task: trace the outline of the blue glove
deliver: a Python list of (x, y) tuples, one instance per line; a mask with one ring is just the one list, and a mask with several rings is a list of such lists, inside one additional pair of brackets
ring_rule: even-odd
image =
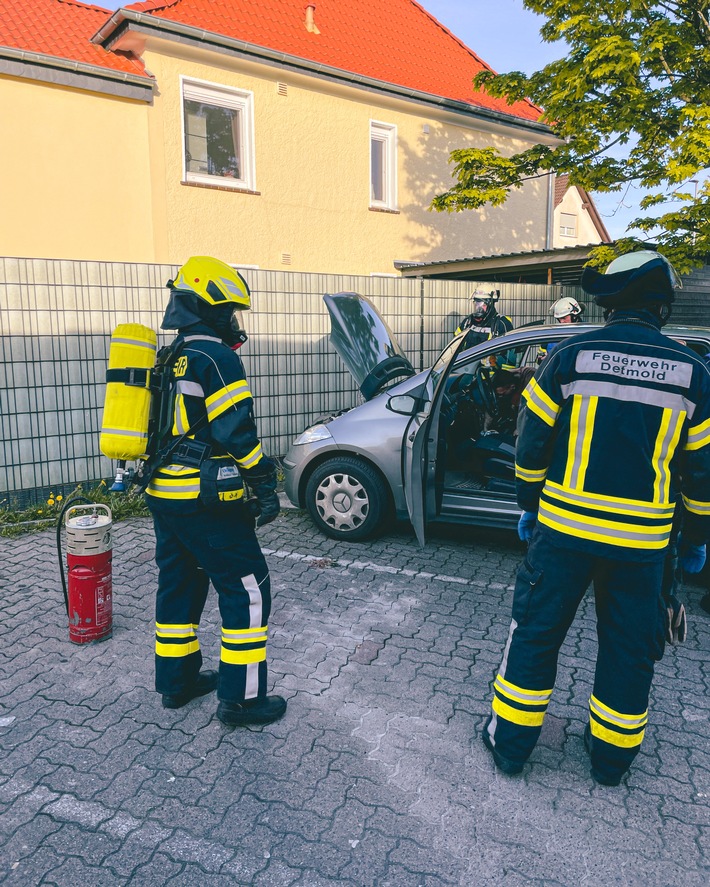
[(678, 549), (680, 564), (684, 571), (691, 574), (699, 573), (703, 569), (706, 559), (706, 545), (690, 545), (683, 540), (682, 533), (678, 538)]
[(519, 537), (523, 542), (530, 542), (532, 538), (537, 519), (537, 512), (524, 511), (519, 520), (517, 529)]

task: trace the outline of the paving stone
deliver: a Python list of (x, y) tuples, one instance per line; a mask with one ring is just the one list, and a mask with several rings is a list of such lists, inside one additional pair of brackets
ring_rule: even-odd
[[(215, 720), (215, 698), (200, 699), (178, 711), (165, 711), (153, 689), (152, 623), (156, 574), (152, 522), (142, 519), (116, 524), (114, 638), (100, 644), (72, 646), (47, 584), (56, 556), (52, 531), (0, 541), (0, 562), (12, 568), (18, 580), (4, 587), (0, 679), (0, 880), (10, 885), (102, 885), (134, 887), (238, 885), (286, 887), (443, 887), (547, 887), (602, 883), (627, 887), (704, 887), (710, 876), (710, 622), (696, 604), (705, 589), (694, 586), (683, 591), (691, 618), (688, 642), (667, 652), (656, 671), (646, 738), (628, 779), (616, 789), (594, 784), (582, 743), (597, 653), (593, 598), (586, 596), (561, 652), (555, 692), (539, 743), (520, 778), (499, 775), (480, 739), (509, 626), (513, 586), (522, 551), (514, 533), (458, 527), (433, 528), (430, 545), (420, 550), (410, 528), (397, 523), (385, 536), (359, 546), (321, 537), (304, 514), (290, 510), (262, 531), (275, 592), (269, 646), (271, 683), (290, 699), (287, 717), (264, 728), (227, 730)], [(219, 656), (219, 612), (215, 593), (210, 593), (199, 633), (209, 667)], [(34, 630), (24, 631), (30, 613)]]

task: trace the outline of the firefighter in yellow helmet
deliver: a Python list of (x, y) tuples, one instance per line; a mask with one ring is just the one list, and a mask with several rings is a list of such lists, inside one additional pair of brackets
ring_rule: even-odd
[(584, 740), (595, 782), (616, 786), (629, 768), (643, 741), (655, 661), (661, 659), (671, 616), (662, 597), (664, 566), (677, 500), (682, 499), (682, 530), (677, 545), (682, 568), (699, 573), (705, 560), (705, 544), (710, 535), (710, 370), (696, 353), (660, 332), (670, 313), (678, 278), (670, 263), (654, 251), (639, 251), (614, 260), (604, 275), (586, 268), (581, 285), (604, 311), (607, 325), (572, 337), (557, 346), (524, 391), (516, 453), (517, 502), (523, 511), (517, 530), (530, 547), (517, 577), (509, 635), (493, 690), (492, 712), (481, 736), (499, 769), (509, 775), (521, 772), (538, 739), (555, 684), (559, 650), (587, 588), (593, 581), (599, 648)]
[[(237, 350), (247, 339), (239, 318), (251, 305), (250, 291), (244, 279), (231, 266), (211, 257), (192, 257), (181, 267), (174, 281), (168, 281), (170, 297), (161, 328), (179, 331), (172, 348), (172, 374), (159, 451), (158, 461), (146, 490), (146, 499), (154, 519), (159, 576), (156, 603), (156, 686), (165, 708), (178, 708), (216, 688), (219, 701), (216, 717), (229, 726), (270, 723), (283, 715), (287, 703), (279, 696), (267, 696), (266, 642), (271, 601), (269, 572), (255, 533), (253, 509), (248, 506), (245, 485), (252, 491), (260, 513), (255, 524), (260, 527), (278, 517), (275, 464), (263, 453), (253, 416), (252, 397)], [(197, 632), (210, 580), (217, 591), (222, 624), (220, 671), (201, 670), (202, 658)]]

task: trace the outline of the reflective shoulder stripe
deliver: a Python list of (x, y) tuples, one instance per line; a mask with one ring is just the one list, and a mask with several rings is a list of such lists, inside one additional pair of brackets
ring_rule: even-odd
[(522, 395), (526, 401), (528, 408), (540, 418), (544, 422), (550, 426), (554, 426), (556, 420), (560, 410), (560, 408), (539, 385), (533, 376)]

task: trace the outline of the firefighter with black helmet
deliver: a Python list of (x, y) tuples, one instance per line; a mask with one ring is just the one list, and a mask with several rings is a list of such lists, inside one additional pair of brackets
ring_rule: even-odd
[[(177, 330), (168, 403), (167, 463), (154, 466), (145, 496), (154, 519), (159, 576), (156, 603), (156, 686), (165, 708), (177, 708), (217, 688), (219, 720), (230, 726), (269, 723), (281, 717), (287, 708), (284, 698), (267, 695), (266, 645), (271, 601), (269, 572), (255, 533), (253, 509), (247, 507), (247, 486), (260, 513), (255, 525), (263, 526), (279, 514), (275, 464), (264, 454), (254, 421), (252, 396), (237, 349), (247, 340), (239, 318), (252, 305), (248, 284), (234, 268), (212, 257), (191, 257), (167, 285), (171, 293), (161, 328)], [(201, 669), (202, 655), (197, 633), (210, 579), (218, 594), (222, 624), (219, 672)]]
[(480, 343), (504, 334), (514, 329), (510, 317), (498, 315), (496, 304), (500, 296), (500, 291), (494, 290), (476, 289), (470, 296), (472, 307), (471, 313), (462, 320), (455, 333), (457, 335), (465, 330), (469, 331), (465, 340), (465, 348), (469, 348)]
[(492, 712), (482, 735), (497, 767), (507, 774), (519, 774), (537, 742), (555, 683), (559, 650), (587, 588), (593, 580), (599, 648), (584, 740), (591, 759), (591, 775), (599, 784), (617, 785), (628, 770), (644, 738), (654, 664), (663, 654), (668, 617), (661, 593), (664, 564), (677, 498), (681, 497), (682, 531), (678, 543), (680, 562), (687, 572), (697, 572), (704, 566), (706, 541), (710, 536), (710, 372), (699, 355), (660, 333), (680, 282), (672, 266), (658, 252), (640, 251), (615, 259), (604, 274), (588, 269), (583, 273), (582, 286), (604, 310), (606, 325), (560, 342), (525, 389), (516, 454), (517, 499), (523, 511), (518, 535), (530, 544), (515, 587), (510, 632), (493, 690)]

